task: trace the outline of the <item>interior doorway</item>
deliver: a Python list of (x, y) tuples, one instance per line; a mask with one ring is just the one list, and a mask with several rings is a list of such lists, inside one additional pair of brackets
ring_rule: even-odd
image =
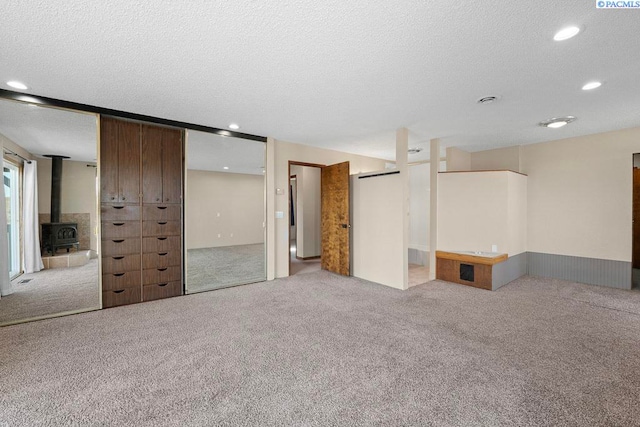
[(3, 166), (4, 192), (6, 200), (7, 238), (8, 242), (8, 262), (10, 279), (12, 280), (18, 276), (21, 272), (21, 249), (20, 244), (21, 240), (20, 231), (20, 166), (16, 165), (4, 159)]
[(290, 178), (289, 187), (289, 246), (290, 250), (289, 263), (289, 275), (303, 274), (321, 270), (321, 172), (323, 165), (298, 162), (289, 162), (289, 174)]
[(632, 227), (632, 289), (640, 290), (640, 153), (633, 154), (633, 201), (632, 214), (633, 212)]

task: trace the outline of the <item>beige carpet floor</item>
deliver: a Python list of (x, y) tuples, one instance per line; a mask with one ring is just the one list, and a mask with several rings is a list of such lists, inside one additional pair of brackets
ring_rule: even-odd
[(12, 282), (14, 293), (0, 298), (0, 324), (36, 317), (79, 310), (96, 309), (100, 307), (99, 296), (98, 259), (91, 259), (88, 264), (78, 267), (48, 269), (34, 273), (22, 275)]
[(187, 263), (186, 286), (187, 293), (194, 293), (266, 280), (265, 257), (265, 249), (264, 244), (252, 244), (250, 245), (242, 245), (210, 248), (188, 249), (187, 254)]
[(513, 426), (640, 426), (640, 293), (530, 277), (525, 277), (494, 292), (436, 281), (402, 291), (321, 271), (273, 281), (37, 322), (0, 328), (0, 425), (13, 426)]

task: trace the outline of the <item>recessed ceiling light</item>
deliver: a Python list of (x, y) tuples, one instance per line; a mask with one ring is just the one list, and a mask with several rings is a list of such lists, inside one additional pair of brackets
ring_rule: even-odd
[(7, 84), (9, 86), (16, 89), (23, 90), (27, 90), (28, 88), (24, 83), (17, 81), (8, 81)]
[(230, 168), (226, 166), (223, 167), (224, 170), (228, 170)]
[(576, 120), (577, 118), (573, 116), (568, 116), (564, 117), (561, 117), (549, 119), (539, 123), (539, 126), (551, 128), (560, 128)]
[(557, 41), (561, 41), (569, 39), (575, 36), (580, 32), (580, 28), (576, 26), (571, 26), (569, 27), (563, 28), (563, 29), (557, 32), (554, 36), (554, 40)]
[(233, 130), (237, 130), (241, 127), (239, 125), (235, 123), (230, 123), (228, 127)]
[(582, 90), (590, 90), (595, 89), (601, 86), (602, 84), (602, 83), (598, 81), (594, 81), (586, 84), (582, 87)]

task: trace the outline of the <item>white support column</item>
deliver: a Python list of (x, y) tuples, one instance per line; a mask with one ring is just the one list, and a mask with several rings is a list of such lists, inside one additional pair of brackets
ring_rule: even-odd
[(266, 178), (265, 190), (266, 210), (266, 246), (266, 267), (267, 280), (272, 280), (275, 278), (276, 262), (276, 250), (275, 211), (276, 207), (275, 182), (275, 139), (268, 137), (266, 145), (265, 172)]
[(402, 209), (403, 233), (402, 240), (403, 238), (402, 246), (403, 254), (402, 258), (403, 262), (403, 289), (408, 289), (408, 254), (409, 232), (409, 180), (408, 157), (408, 129), (404, 128), (399, 128), (396, 133), (396, 167), (400, 172), (402, 190), (402, 196), (403, 204)]
[(437, 228), (438, 220), (437, 215), (438, 209), (437, 205), (438, 195), (437, 191), (438, 187), (438, 175), (440, 163), (440, 139), (432, 139), (430, 142), (430, 159), (432, 160), (430, 163), (430, 213), (429, 236), (429, 280), (435, 280), (436, 268), (436, 257), (435, 255), (437, 247)]

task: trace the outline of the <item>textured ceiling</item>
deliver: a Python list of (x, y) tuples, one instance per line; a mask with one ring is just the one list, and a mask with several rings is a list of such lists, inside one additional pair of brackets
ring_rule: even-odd
[(97, 123), (96, 116), (92, 114), (84, 114), (50, 108), (40, 107), (22, 103), (4, 100), (0, 100), (0, 133), (16, 143), (29, 152), (37, 156), (49, 154), (68, 156), (71, 160), (95, 163), (97, 151), (96, 137), (97, 129)]
[[(448, 0), (416, 1), (286, 1), (282, 2), (193, 0), (189, 2), (112, 0), (106, 2), (25, 0), (4, 3), (0, 20), (0, 84), (13, 79), (25, 82), (35, 94), (215, 127), (225, 127), (231, 122), (241, 123), (241, 131), (301, 143), (379, 157), (394, 158), (394, 129), (409, 127), (411, 146), (427, 146), (429, 138), (441, 138), (443, 145), (475, 150), (543, 141), (640, 125), (640, 37), (636, 36), (640, 17), (638, 10), (597, 10), (594, 1), (570, 0), (452, 2)], [(559, 130), (539, 128), (538, 121), (561, 115), (576, 115), (579, 120)], [(577, 37), (563, 42), (553, 42), (553, 33), (571, 23), (585, 28)], [(606, 83), (594, 92), (580, 91), (581, 85), (595, 78)], [(502, 100), (490, 105), (477, 105), (476, 99), (497, 94)]]
[(188, 131), (186, 156), (187, 160), (187, 168), (191, 170), (202, 170), (259, 175), (263, 175), (264, 167), (265, 146), (263, 142), (219, 136), (214, 134), (195, 131)]

